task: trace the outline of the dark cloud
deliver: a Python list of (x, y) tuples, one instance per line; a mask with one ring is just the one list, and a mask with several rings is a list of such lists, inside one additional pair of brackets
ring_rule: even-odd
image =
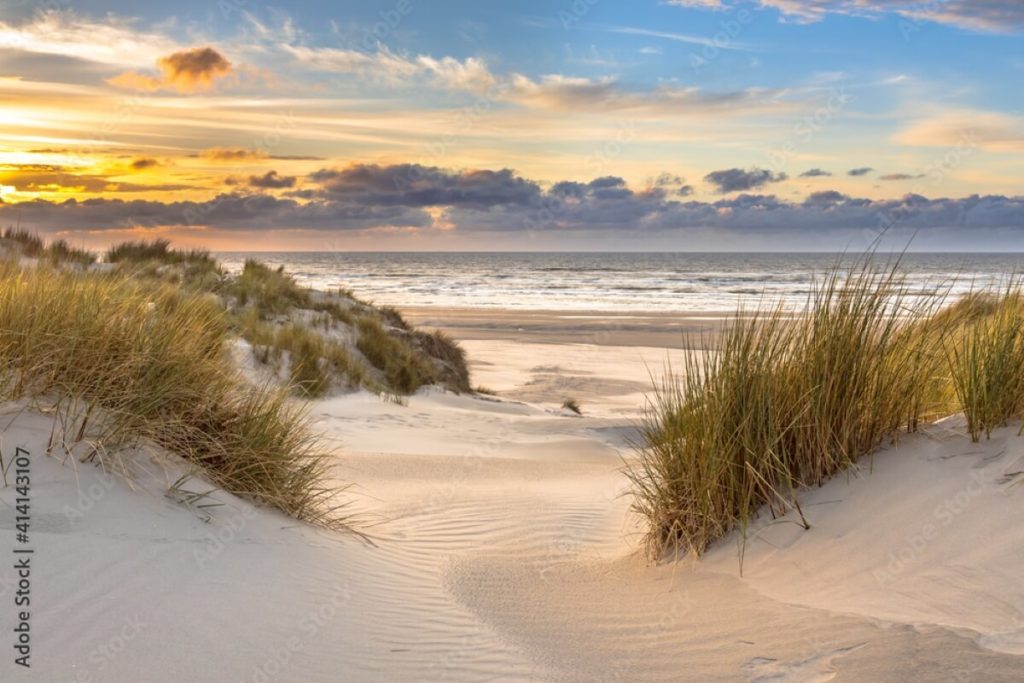
[(607, 176), (584, 182), (569, 180), (558, 182), (546, 189), (509, 171), (450, 170), (414, 165), (357, 165), (339, 169), (323, 169), (308, 176), (302, 189), (291, 189), (279, 196), (263, 193), (226, 192), (211, 200), (167, 202), (114, 199), (69, 200), (61, 202), (37, 201), (0, 205), (0, 225), (20, 218), (24, 226), (44, 232), (142, 227), (207, 226), (214, 229), (252, 231), (298, 229), (336, 231), (399, 227), (412, 230), (432, 228), (441, 207), (445, 229), (471, 233), (504, 232), (545, 233), (606, 231), (611, 234), (626, 235), (643, 231), (718, 230), (725, 234), (818, 234), (843, 230), (876, 230), (893, 225), (924, 231), (938, 229), (1015, 229), (1024, 233), (1024, 197), (972, 196), (958, 199), (928, 198), (911, 193), (899, 199), (871, 200), (831, 190), (814, 193), (800, 201), (781, 199), (775, 195), (744, 192), (710, 202), (686, 200), (685, 185), (677, 188), (675, 177), (661, 187), (655, 182), (635, 191), (620, 177)]
[(624, 187), (627, 184), (623, 178), (614, 176), (605, 176), (594, 179), (589, 183), (589, 187), (593, 189), (600, 189)]
[(770, 170), (755, 168), (747, 170), (735, 168), (710, 172), (703, 179), (715, 186), (718, 193), (723, 194), (754, 189), (771, 183), (785, 181), (788, 176), (784, 173), (774, 173)]
[(21, 165), (7, 166), (0, 168), (0, 183), (13, 186), (18, 190), (25, 192), (54, 191), (73, 191), (94, 193), (117, 192), (177, 191), (196, 188), (192, 185), (167, 183), (161, 184), (142, 184), (115, 180), (101, 175), (73, 173), (60, 166), (27, 164)]
[(850, 199), (848, 196), (833, 190), (828, 191), (816, 192), (808, 196), (804, 201), (804, 206), (813, 207), (824, 207), (833, 206), (837, 204), (842, 203)]
[(664, 195), (672, 194), (683, 197), (691, 195), (695, 189), (690, 185), (686, 184), (685, 178), (678, 175), (667, 173), (661, 173), (650, 182), (652, 192), (660, 191), (664, 197)]
[(19, 214), (23, 224), (42, 230), (113, 230), (137, 227), (178, 226), (209, 226), (229, 230), (306, 229), (315, 230), (342, 230), (367, 229), (383, 226), (428, 227), (432, 220), (425, 212), (404, 207), (379, 207), (331, 202), (300, 203), (290, 198), (283, 199), (263, 194), (245, 194), (228, 193), (203, 202), (189, 201), (169, 202), (111, 199), (68, 200), (61, 202), (38, 200), (0, 207), (0, 219), (5, 220)]
[(571, 181), (560, 181), (551, 187), (550, 194), (556, 197), (570, 197), (581, 198), (587, 193), (587, 184)]
[(225, 162), (232, 162), (256, 160), (260, 160), (269, 158), (269, 154), (262, 150), (242, 148), (235, 148), (213, 147), (201, 151), (195, 156), (212, 161)]
[(130, 163), (131, 167), (136, 170), (143, 170), (155, 167), (159, 165), (158, 160), (151, 158), (137, 158)]
[(228, 73), (231, 69), (231, 63), (221, 54), (210, 46), (176, 52), (158, 60), (158, 64), (165, 73), (167, 78), (175, 82), (182, 81), (189, 84), (210, 82), (218, 76)]
[(849, 170), (847, 173), (848, 176), (853, 176), (855, 177), (864, 176), (872, 172), (874, 169), (870, 167), (862, 167)]
[(587, 185), (589, 195), (598, 199), (621, 199), (631, 197), (633, 193), (626, 187), (626, 183), (623, 178), (614, 176), (606, 176), (595, 179)]
[(819, 168), (815, 168), (804, 172), (800, 174), (800, 177), (828, 177), (832, 176), (832, 173)]
[(205, 149), (191, 156), (195, 158), (202, 158), (210, 161), (225, 162), (256, 161), (265, 159), (276, 160), (312, 160), (321, 161), (324, 157), (297, 155), (272, 155), (264, 150), (257, 149), (215, 147)]
[(248, 183), (250, 187), (265, 189), (281, 189), (294, 187), (297, 179), (295, 176), (279, 176), (276, 170), (272, 170), (260, 176), (249, 176)]
[(496, 171), (484, 170), (450, 171), (416, 164), (401, 164), (389, 166), (370, 164), (357, 164), (340, 169), (322, 169), (309, 175), (308, 180), (319, 186), (319, 197), (327, 200), (359, 202), (375, 205), (396, 205), (417, 207), (458, 205), (487, 208), (498, 205), (528, 205), (538, 201), (542, 193), (539, 184), (519, 178), (509, 168)]
[(129, 71), (108, 79), (109, 83), (118, 87), (134, 90), (149, 91), (164, 89), (173, 89), (181, 93), (192, 93), (210, 90), (218, 79), (232, 73), (232, 63), (213, 47), (206, 46), (184, 50), (167, 55), (158, 59), (156, 63), (161, 75), (155, 76)]
[(926, 176), (922, 174), (914, 175), (902, 173), (896, 173), (879, 176), (879, 179), (883, 181), (903, 181), (907, 180), (920, 179)]
[(654, 180), (652, 184), (657, 187), (672, 187), (682, 185), (685, 183), (685, 179), (680, 176), (668, 173), (660, 173)]

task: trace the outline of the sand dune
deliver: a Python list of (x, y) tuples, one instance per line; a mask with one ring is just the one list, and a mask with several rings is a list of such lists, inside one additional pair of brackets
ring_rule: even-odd
[[(953, 421), (877, 454), (861, 473), (836, 479), (805, 497), (811, 530), (765, 521), (748, 544), (741, 577), (733, 541), (725, 541), (702, 561), (651, 564), (638, 552), (640, 530), (629, 514), (621, 465), (643, 393), (635, 380), (661, 365), (666, 352), (614, 346), (520, 344), (485, 340), (466, 342), (478, 382), (499, 391), (500, 398), (461, 396), (426, 389), (401, 406), (362, 392), (317, 402), (312, 412), (317, 428), (339, 447), (338, 479), (357, 483), (348, 494), (372, 545), (352, 535), (321, 532), (221, 493), (211, 494), (222, 506), (193, 509), (163, 495), (179, 472), (138, 455), (134, 490), (90, 464), (43, 455), (52, 424), (47, 416), (22, 412), (4, 436), (3, 452), (23, 444), (32, 450), (36, 557), (33, 667), (30, 673), (3, 668), (5, 681), (778, 681), (1020, 681), (1023, 550), (1024, 442), (1009, 428), (987, 443), (971, 445)], [(12, 491), (0, 488), (0, 526), (6, 541), (13, 533)], [(568, 393), (582, 402), (584, 417), (569, 416), (559, 408)], [(930, 522), (937, 533), (921, 547), (914, 538)], [(12, 575), (0, 570), (5, 602), (10, 601)], [(10, 609), (0, 611), (0, 630), (10, 633)], [(204, 483), (193, 479), (185, 488), (202, 492)]]

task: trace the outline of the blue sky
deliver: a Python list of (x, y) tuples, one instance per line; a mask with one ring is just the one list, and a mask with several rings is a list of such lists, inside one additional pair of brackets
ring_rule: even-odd
[(256, 237), (268, 248), (307, 248), (326, 239), (338, 248), (515, 248), (520, 240), (561, 249), (581, 244), (631, 245), (639, 228), (650, 245), (714, 248), (756, 242), (829, 247), (899, 215), (898, 224), (939, 246), (1019, 244), (1024, 227), (1024, 88), (1024, 4), (999, 0), (676, 0), (672, 2), (431, 2), (411, 0), (271, 4), (241, 0), (164, 3), (117, 2), (7, 3), (0, 11), (0, 116), (0, 217), (30, 216), (40, 229), (95, 242), (152, 232), (219, 247)]

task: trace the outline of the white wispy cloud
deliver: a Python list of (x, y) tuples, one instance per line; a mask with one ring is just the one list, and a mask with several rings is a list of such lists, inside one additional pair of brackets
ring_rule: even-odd
[(0, 22), (0, 48), (33, 53), (65, 56), (102, 64), (130, 67), (149, 67), (162, 56), (180, 50), (183, 46), (166, 35), (140, 30), (132, 20), (110, 16), (101, 22), (81, 17), (69, 12), (49, 10), (36, 15), (32, 20), (18, 25)]
[(1024, 4), (1018, 0), (932, 0), (925, 2), (918, 0), (669, 0), (668, 4), (687, 7), (721, 10), (745, 4), (753, 4), (776, 9), (788, 20), (809, 23), (820, 21), (829, 14), (842, 14), (854, 16), (875, 17), (885, 13), (895, 13), (912, 20), (932, 21), (977, 30), (1000, 32), (1012, 32), (1024, 30)]
[(967, 150), (978, 149), (999, 153), (1024, 153), (1024, 118), (996, 112), (964, 109), (957, 109), (931, 115), (914, 121), (894, 136), (893, 141), (899, 144), (913, 146), (938, 147)]
[(637, 27), (619, 26), (593, 26), (594, 29), (613, 33), (658, 38), (683, 43), (725, 50), (746, 51), (754, 51), (756, 47), (742, 42), (731, 40), (717, 40), (711, 36), (703, 36), (656, 30)]

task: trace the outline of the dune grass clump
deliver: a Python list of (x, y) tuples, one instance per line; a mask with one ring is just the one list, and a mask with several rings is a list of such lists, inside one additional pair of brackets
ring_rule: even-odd
[(307, 308), (311, 307), (311, 295), (309, 290), (299, 286), (291, 276), (284, 272), (283, 266), (275, 269), (255, 260), (247, 258), (241, 273), (230, 287), (230, 292), (237, 298), (239, 305), (253, 305), (264, 317), (283, 314), (296, 307)]
[(677, 548), (699, 555), (711, 542), (746, 524), (765, 506), (774, 517), (799, 508), (796, 492), (803, 486), (818, 485), (905, 430), (910, 430), (944, 410), (923, 391), (943, 369), (942, 334), (922, 326), (942, 300), (913, 297), (895, 268), (879, 268), (866, 261), (844, 276), (837, 269), (814, 288), (803, 315), (792, 316), (775, 307), (741, 314), (723, 330), (713, 352), (688, 351), (682, 374), (670, 374), (656, 392), (642, 431), (638, 462), (627, 470), (633, 484), (634, 509), (647, 519), (649, 547), (655, 554)]
[(411, 394), (423, 385), (434, 381), (434, 372), (425, 359), (415, 353), (411, 347), (388, 333), (377, 318), (366, 316), (359, 318), (357, 325), (358, 335), (356, 347), (372, 365), (383, 372), (387, 385), (393, 390), (403, 394)]
[(422, 352), (439, 363), (440, 367), (439, 379), (445, 382), (448, 387), (458, 392), (468, 392), (472, 390), (468, 365), (464, 349), (451, 336), (440, 330), (427, 331), (415, 330), (413, 334), (413, 341)]
[(321, 325), (328, 328), (334, 323), (339, 323), (351, 326), (355, 324), (355, 314), (348, 308), (335, 301), (327, 300), (313, 300), (310, 305), (311, 310), (317, 311), (322, 314)]
[[(366, 387), (372, 390), (408, 394), (429, 382), (439, 382), (456, 391), (470, 391), (469, 373), (464, 353), (456, 342), (443, 333), (414, 330), (394, 307), (375, 307), (354, 297), (350, 291), (320, 292), (301, 286), (282, 267), (272, 268), (254, 259), (247, 259), (238, 276), (227, 276), (209, 252), (174, 250), (166, 240), (125, 242), (109, 248), (105, 259), (125, 275), (153, 282), (168, 283), (190, 291), (216, 294), (226, 311), (233, 330), (252, 345), (255, 358), (279, 372), (284, 365), (293, 390), (306, 399), (325, 396), (338, 378), (351, 387)], [(353, 337), (371, 369), (348, 345)]]
[(43, 239), (38, 235), (30, 232), (26, 230), (14, 227), (7, 227), (3, 233), (3, 239), (16, 243), (25, 257), (36, 258), (40, 257), (44, 254), (45, 248)]
[(70, 246), (66, 240), (61, 239), (53, 242), (48, 245), (45, 250), (46, 255), (54, 264), (69, 263), (78, 265), (82, 267), (87, 267), (96, 262), (97, 258), (95, 254), (87, 250)]
[(223, 309), (211, 298), (168, 285), (111, 274), (64, 272), (44, 267), (26, 270), (9, 263), (0, 267), (0, 395), (7, 400), (29, 398), (53, 409), (61, 418), (64, 445), (80, 444), (88, 432), (94, 455), (113, 468), (121, 447), (151, 442), (203, 468), (210, 478), (225, 490), (269, 504), (301, 520), (331, 525), (341, 524), (336, 509), (332, 508), (333, 490), (327, 482), (328, 458), (308, 429), (302, 408), (289, 401), (286, 391), (267, 387), (246, 388), (225, 350), (230, 330)]
[(202, 292), (218, 292), (223, 283), (224, 273), (219, 264), (208, 251), (201, 249), (184, 250), (171, 248), (169, 241), (161, 239), (150, 241), (124, 242), (110, 247), (105, 255), (105, 261), (116, 265), (131, 275), (183, 286), (193, 291)]
[(356, 387), (368, 382), (362, 369), (342, 345), (321, 335), (308, 327), (292, 324), (278, 329), (273, 341), (273, 348), (278, 351), (287, 351), (289, 355), (290, 382), (305, 396), (313, 398), (324, 396), (332, 385), (333, 378), (337, 376), (345, 378), (349, 385)]
[(15, 243), (21, 255), (31, 258), (44, 258), (55, 264), (70, 263), (86, 267), (96, 262), (96, 255), (87, 250), (70, 246), (66, 240), (62, 239), (54, 241), (47, 245), (40, 236), (23, 229), (8, 227), (2, 234), (3, 239)]
[(969, 324), (947, 344), (953, 386), (965, 416), (972, 441), (978, 441), (983, 432), (988, 439), (993, 429), (1006, 425), (1011, 418), (1020, 416), (1024, 408), (1024, 296), (1016, 285), (1011, 285), (1002, 297), (975, 297), (970, 306), (960, 306), (973, 314)]
[(201, 249), (186, 250), (172, 249), (169, 240), (157, 239), (152, 241), (124, 242), (110, 247), (106, 253), (105, 259), (108, 263), (139, 262), (153, 261), (165, 264), (200, 263), (214, 264), (215, 260), (208, 251)]

